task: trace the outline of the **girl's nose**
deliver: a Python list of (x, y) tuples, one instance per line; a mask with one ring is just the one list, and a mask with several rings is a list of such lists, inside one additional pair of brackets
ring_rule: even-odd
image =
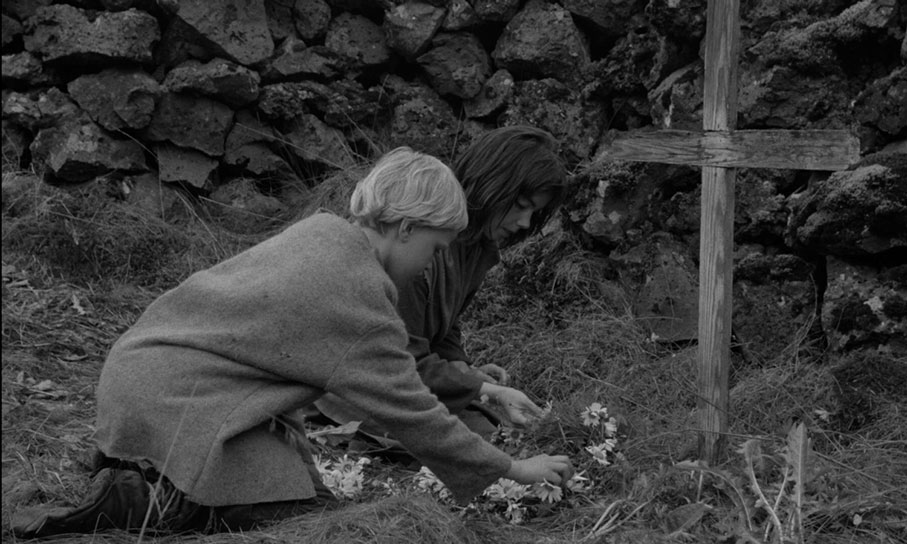
[(521, 229), (528, 229), (531, 225), (532, 213), (534, 212), (531, 210), (527, 210), (520, 214), (518, 219), (517, 224)]

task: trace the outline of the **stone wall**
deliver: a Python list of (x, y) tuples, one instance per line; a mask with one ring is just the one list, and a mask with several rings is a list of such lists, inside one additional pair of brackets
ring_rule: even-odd
[[(8, 0), (2, 6), (3, 155), (6, 166), (35, 169), (49, 184), (78, 184), (101, 178), (126, 184), (137, 201), (165, 202), (176, 188), (266, 215), (305, 204), (315, 186), (396, 145), (408, 145), (449, 160), (476, 135), (495, 126), (527, 123), (553, 132), (574, 175), (576, 191), (564, 211), (564, 227), (575, 230), (589, 247), (608, 255), (620, 270), (640, 315), (654, 314), (652, 336), (677, 342), (695, 337), (695, 286), (698, 239), (698, 172), (692, 168), (590, 162), (607, 131), (647, 128), (701, 128), (705, 0), (430, 0), (400, 3), (386, 0)], [(800, 172), (740, 171), (738, 185), (735, 326), (742, 342), (765, 347), (763, 357), (773, 356), (817, 322), (820, 336), (831, 334), (854, 305), (869, 312), (862, 330), (833, 333), (831, 343), (843, 350), (866, 345), (904, 353), (907, 204), (904, 163), (887, 157), (907, 151), (907, 10), (896, 0), (829, 1), (743, 0), (738, 128), (829, 128), (850, 130), (860, 136), (863, 164), (831, 176)]]

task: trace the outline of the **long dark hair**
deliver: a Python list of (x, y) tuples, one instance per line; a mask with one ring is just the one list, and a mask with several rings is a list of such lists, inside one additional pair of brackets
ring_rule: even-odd
[(552, 198), (548, 205), (534, 213), (530, 228), (515, 234), (507, 240), (508, 245), (515, 243), (539, 231), (561, 202), (566, 182), (566, 170), (556, 151), (556, 142), (551, 134), (543, 130), (528, 126), (508, 126), (489, 131), (473, 141), (467, 149), (456, 161), (453, 169), (463, 188), (467, 198), (469, 218), (469, 225), (461, 235), (461, 241), (474, 242), (490, 237), (494, 226), (491, 219), (505, 215), (521, 196), (530, 197), (539, 192), (551, 194)]

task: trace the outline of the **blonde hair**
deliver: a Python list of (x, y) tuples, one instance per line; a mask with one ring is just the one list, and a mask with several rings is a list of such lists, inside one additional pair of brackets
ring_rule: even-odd
[(405, 220), (414, 225), (441, 229), (464, 230), (468, 223), (468, 216), (466, 199), (460, 184), (450, 168), (435, 157), (415, 151), (408, 147), (399, 147), (382, 156), (364, 179), (358, 182), (350, 200), (350, 214), (358, 223), (381, 230), (386, 226)]

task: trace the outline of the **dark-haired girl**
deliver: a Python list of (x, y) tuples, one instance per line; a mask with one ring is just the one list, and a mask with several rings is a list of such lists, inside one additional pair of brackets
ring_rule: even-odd
[[(525, 425), (542, 414), (542, 409), (522, 392), (506, 385), (510, 378), (504, 369), (494, 363), (475, 367), (462, 346), (459, 319), (482, 285), (489, 270), (499, 262), (501, 249), (516, 243), (541, 229), (561, 200), (566, 181), (565, 168), (556, 151), (556, 142), (548, 132), (528, 126), (509, 126), (490, 131), (474, 141), (455, 163), (454, 170), (467, 198), (469, 224), (449, 249), (436, 255), (427, 269), (401, 292), (398, 308), (409, 333), (408, 351), (414, 355), (421, 379), (437, 397), (476, 432), (489, 437), (500, 421), (478, 402), (484, 395), (500, 408), (501, 414), (515, 426)], [(337, 421), (362, 420), (361, 429), (379, 438), (389, 434), (365, 414), (355, 411), (346, 403), (333, 396), (326, 396), (316, 404), (322, 413)]]

